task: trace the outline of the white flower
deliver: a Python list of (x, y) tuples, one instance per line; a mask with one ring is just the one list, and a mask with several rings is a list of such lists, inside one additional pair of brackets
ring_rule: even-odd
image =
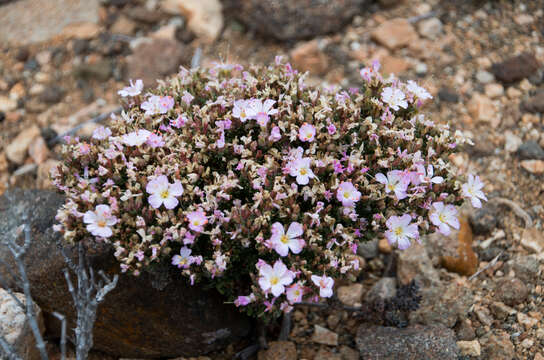
[(439, 231), (440, 232), (445, 235), (449, 235), (451, 233), (450, 226), (456, 229), (460, 229), (460, 224), (457, 215), (457, 209), (452, 205), (446, 205), (442, 202), (436, 202), (432, 204), (429, 216), (430, 219), (433, 224), (438, 227)]
[(310, 158), (298, 158), (291, 162), (289, 168), (291, 176), (296, 177), (296, 180), (299, 185), (305, 185), (309, 183), (309, 179), (315, 178), (314, 174), (310, 168), (311, 160)]
[(136, 96), (140, 94), (143, 89), (143, 81), (139, 78), (134, 84), (131, 79), (130, 82), (130, 86), (126, 87), (121, 90), (118, 91), (118, 95), (122, 96), (123, 97), (132, 96)]
[(316, 130), (314, 126), (310, 124), (306, 123), (305, 123), (300, 127), (299, 132), (299, 139), (304, 142), (312, 142), (314, 139), (316, 132)]
[(399, 89), (391, 87), (387, 87), (381, 92), (382, 101), (390, 106), (393, 110), (398, 111), (400, 107), (405, 109), (409, 106), (405, 98), (405, 94)]
[(387, 177), (381, 173), (376, 174), (376, 180), (381, 183), (385, 185), (385, 193), (394, 192), (398, 200), (401, 200), (407, 197), (406, 191), (409, 183), (406, 178), (402, 176), (402, 172), (398, 170), (392, 170), (387, 173)]
[(481, 182), (478, 176), (474, 177), (471, 173), (470, 175), (469, 173), (467, 183), (462, 185), (462, 191), (464, 196), (470, 199), (473, 206), (477, 208), (481, 208), (482, 204), (480, 199), (487, 201), (487, 197), (485, 195), (482, 190), (484, 186), (483, 182)]
[(290, 249), (292, 253), (296, 254), (300, 253), (305, 244), (304, 240), (299, 238), (303, 233), (303, 228), (301, 224), (297, 222), (292, 222), (289, 227), (286, 234), (282, 223), (276, 222), (271, 226), (272, 235), (270, 240), (275, 250), (279, 255), (283, 257), (288, 255)]
[(410, 239), (417, 239), (419, 236), (418, 228), (417, 224), (410, 224), (412, 218), (409, 214), (405, 214), (401, 217), (395, 216), (391, 216), (386, 222), (388, 229), (385, 233), (385, 236), (391, 245), (397, 243), (399, 249), (403, 250), (407, 249), (410, 245)]
[(301, 302), (304, 294), (304, 288), (299, 283), (295, 283), (288, 288), (286, 292), (286, 296), (288, 301), (292, 304)]
[(89, 210), (85, 213), (83, 217), (83, 221), (87, 224), (86, 229), (94, 236), (106, 238), (112, 236), (113, 232), (112, 231), (111, 226), (115, 225), (118, 221), (116, 217), (111, 214), (111, 208), (107, 205), (98, 205), (94, 212)]
[(159, 208), (163, 203), (166, 209), (172, 209), (176, 207), (179, 202), (176, 197), (182, 196), (184, 190), (180, 181), (176, 181), (172, 184), (169, 183), (168, 179), (165, 175), (161, 175), (152, 180), (147, 184), (146, 189), (147, 193), (152, 194), (148, 199), (151, 206), (155, 208)]
[(126, 134), (122, 137), (122, 142), (127, 145), (130, 146), (139, 146), (145, 143), (148, 139), (151, 134), (151, 132), (147, 130), (143, 129), (139, 129), (141, 130), (134, 131)]
[(274, 115), (278, 113), (278, 109), (273, 109), (272, 106), (277, 102), (274, 100), (268, 99), (263, 102), (261, 99), (256, 99), (251, 101), (250, 105), (254, 113), (255, 113), (254, 118), (260, 126), (266, 126), (269, 120), (269, 115)]
[(187, 268), (191, 265), (192, 261), (192, 257), (190, 256), (192, 251), (192, 250), (184, 246), (180, 250), (180, 255), (174, 255), (172, 259), (172, 265), (174, 265), (178, 267), (179, 268)]
[(319, 287), (320, 291), (320, 292), (319, 296), (325, 298), (331, 297), (333, 295), (333, 291), (332, 289), (334, 284), (334, 280), (330, 277), (329, 277), (324, 274), (324, 275), (320, 276), (314, 275), (311, 276), (311, 279), (314, 284)]
[(417, 85), (417, 83), (412, 80), (408, 80), (410, 81), (407, 81), (406, 90), (411, 93), (420, 100), (432, 99), (433, 98), (431, 94), (424, 88)]
[(342, 202), (342, 206), (350, 207), (354, 205), (354, 203), (360, 200), (361, 194), (353, 185), (351, 182), (342, 182), (339, 186), (337, 190), (337, 199)]
[(259, 277), (258, 282), (262, 290), (266, 292), (270, 290), (275, 297), (277, 297), (284, 293), (285, 289), (285, 286), (289, 285), (293, 282), (294, 274), (288, 270), (281, 260), (277, 260), (273, 267), (266, 263), (262, 264), (259, 269), (260, 279)]
[(99, 140), (103, 140), (111, 136), (112, 132), (111, 131), (108, 127), (101, 126), (97, 128), (93, 131), (92, 139), (93, 138)]
[(249, 119), (251, 119), (255, 117), (256, 113), (255, 109), (251, 106), (252, 102), (252, 100), (237, 100), (235, 101), (234, 102), (234, 106), (232, 111), (232, 115), (236, 118), (240, 119), (241, 122), (245, 122)]

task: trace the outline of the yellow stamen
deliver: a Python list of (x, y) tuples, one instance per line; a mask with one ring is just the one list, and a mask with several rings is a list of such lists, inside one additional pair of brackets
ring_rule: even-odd
[(274, 285), (278, 284), (279, 280), (280, 279), (276, 276), (275, 276), (271, 278), (270, 281), (271, 284)]
[(100, 227), (106, 227), (106, 225), (107, 225), (105, 220), (100, 220), (97, 222), (97, 226)]
[(281, 239), (280, 240), (282, 243), (287, 244), (289, 240), (289, 239), (286, 235), (282, 235)]
[(163, 199), (165, 199), (169, 197), (169, 191), (167, 190), (163, 190), (160, 195)]
[(307, 170), (304, 168), (303, 167), (300, 171), (301, 176), (302, 175), (306, 175), (307, 174)]

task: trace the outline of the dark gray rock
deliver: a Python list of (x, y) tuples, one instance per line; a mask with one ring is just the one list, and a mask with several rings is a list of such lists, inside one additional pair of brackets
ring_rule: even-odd
[(365, 300), (369, 303), (379, 303), (391, 298), (395, 297), (396, 293), (396, 279), (392, 277), (384, 277), (374, 284), (365, 296)]
[(499, 221), (500, 211), (497, 206), (489, 203), (484, 203), (483, 207), (474, 211), (470, 215), (469, 220), (472, 230), (475, 235), (486, 235), (491, 233), (497, 226)]
[(359, 327), (357, 332), (356, 343), (359, 350), (361, 359), (370, 360), (386, 360), (392, 359), (416, 360), (427, 359), (456, 360), (459, 351), (456, 344), (455, 334), (452, 330), (439, 325), (425, 326), (417, 325), (402, 329), (391, 327), (376, 326), (364, 324)]
[[(99, 308), (94, 330), (94, 348), (113, 355), (127, 357), (164, 357), (195, 356), (221, 349), (247, 335), (249, 331), (249, 321), (231, 305), (227, 305), (217, 292), (189, 286), (172, 266), (158, 267), (153, 273), (145, 272), (139, 277), (120, 275), (118, 286), (109, 294)], [(17, 227), (21, 224), (23, 214), (27, 212), (32, 234), (33, 242), (25, 258), (25, 262), (34, 299), (45, 313), (56, 311), (65, 314), (69, 320), (68, 329), (73, 328), (75, 315), (62, 271), (66, 265), (56, 245), (60, 237), (52, 230), (56, 211), (64, 202), (63, 197), (53, 192), (36, 190), (12, 190), (0, 197), (0, 240), (15, 235)], [(87, 252), (90, 262), (95, 269), (102, 269), (110, 275), (118, 272), (119, 266), (108, 246), (89, 243)], [(0, 248), (0, 259), (11, 268), (14, 264), (6, 248)], [(59, 322), (49, 317), (48, 328), (51, 334), (58, 334)], [(7, 279), (6, 268), (0, 265), (0, 275)], [(73, 260), (75, 253), (73, 247), (65, 247)], [(159, 291), (158, 282), (163, 282)], [(17, 287), (10, 281), (9, 286)]]
[[(528, 141), (521, 144), (517, 150), (517, 155), (522, 159), (527, 159), (531, 160), (533, 159), (540, 160), (544, 160), (544, 150), (537, 142), (533, 141)], [(544, 92), (543, 94), (543, 107), (544, 105)], [(544, 111), (544, 106), (543, 109)]]
[(357, 250), (358, 255), (359, 255), (368, 260), (374, 258), (378, 256), (378, 239), (370, 241), (364, 242), (359, 243)]
[(459, 101), (459, 96), (453, 89), (445, 87), (443, 87), (439, 90), (438, 95), (439, 99), (442, 101), (450, 103), (458, 103)]
[(493, 64), (491, 68), (491, 71), (497, 79), (505, 83), (512, 83), (531, 76), (535, 72), (539, 69), (540, 65), (534, 55), (529, 53), (524, 53), (517, 56), (509, 58), (502, 62)]
[(113, 66), (110, 60), (105, 59), (92, 64), (85, 63), (80, 65), (74, 69), (74, 73), (75, 77), (80, 79), (91, 80), (106, 81), (110, 78), (112, 74)]
[(338, 31), (352, 19), (355, 15), (363, 13), (368, 0), (337, 0), (333, 1), (311, 0), (270, 0), (266, 1), (256, 0), (223, 0), (225, 12), (234, 17), (251, 29), (267, 37), (271, 37), (281, 40), (292, 40), (315, 37), (321, 35)]

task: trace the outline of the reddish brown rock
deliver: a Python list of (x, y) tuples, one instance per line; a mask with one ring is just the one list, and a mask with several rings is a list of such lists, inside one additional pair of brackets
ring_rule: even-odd
[(391, 20), (390, 20), (383, 23), (374, 30), (371, 34), (372, 38), (378, 43), (392, 50), (406, 46), (411, 42), (418, 39), (417, 33), (411, 24), (406, 19), (400, 18), (396, 18)]
[(328, 68), (329, 64), (328, 58), (319, 47), (318, 41), (315, 40), (310, 41), (298, 44), (290, 53), (293, 65), (295, 68), (303, 72), (308, 71), (313, 75), (319, 75), (325, 73)]
[(524, 53), (517, 56), (509, 58), (502, 62), (493, 64), (490, 71), (495, 75), (495, 77), (499, 80), (506, 83), (512, 83), (521, 80), (530, 76), (539, 69), (540, 65), (534, 55), (529, 53)]

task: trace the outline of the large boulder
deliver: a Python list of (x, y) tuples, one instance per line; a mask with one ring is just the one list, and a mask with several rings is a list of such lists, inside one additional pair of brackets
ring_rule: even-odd
[(367, 4), (367, 0), (337, 0), (333, 1), (311, 0), (270, 0), (266, 1), (256, 0), (222, 0), (227, 14), (235, 17), (251, 29), (257, 31), (263, 35), (275, 38), (279, 40), (290, 40), (310, 38), (329, 33), (338, 31), (356, 15), (363, 12), (363, 5)]
[[(106, 296), (106, 300), (99, 306), (94, 331), (94, 348), (116, 356), (145, 358), (158, 357), (194, 356), (217, 350), (246, 336), (249, 332), (250, 322), (231, 305), (227, 305), (217, 292), (190, 285), (170, 265), (150, 272), (145, 272), (139, 277), (121, 275), (117, 287)], [(55, 311), (65, 314), (69, 319), (68, 330), (75, 326), (75, 316), (71, 297), (68, 291), (62, 270), (66, 265), (57, 245), (60, 236), (52, 230), (56, 211), (64, 200), (62, 196), (50, 191), (28, 190), (12, 190), (0, 197), (0, 240), (15, 235), (25, 213), (29, 216), (27, 222), (31, 227), (33, 242), (25, 258), (25, 262), (34, 299), (46, 314)], [(95, 270), (103, 269), (110, 274), (118, 271), (118, 266), (108, 245), (94, 245), (87, 250), (90, 262)], [(6, 248), (0, 248), (0, 260), (11, 267), (15, 263)], [(49, 334), (58, 334), (60, 326), (52, 317), (46, 317)], [(66, 247), (72, 259), (76, 258), (74, 248)], [(0, 275), (8, 278), (6, 269), (0, 265)], [(10, 283), (17, 290), (16, 284)]]

